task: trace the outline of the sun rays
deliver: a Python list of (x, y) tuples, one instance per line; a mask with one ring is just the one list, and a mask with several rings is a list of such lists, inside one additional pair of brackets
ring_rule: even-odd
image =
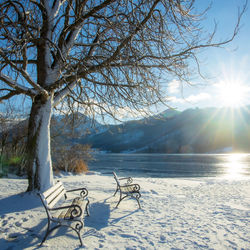
[(240, 82), (232, 82), (224, 81), (219, 83), (218, 86), (218, 90), (219, 94), (218, 96), (219, 100), (224, 107), (229, 107), (234, 108), (243, 106), (245, 103), (247, 96), (246, 96), (249, 89), (248, 87)]
[(230, 66), (226, 68), (226, 64), (221, 66), (221, 76), (215, 85), (216, 92), (215, 97), (220, 105), (220, 106), (224, 107), (235, 108), (246, 106), (249, 102), (248, 95), (249, 97), (250, 92), (249, 79), (250, 75), (242, 69), (246, 68), (246, 63), (243, 59), (243, 61), (236, 64), (236, 62), (232, 62)]

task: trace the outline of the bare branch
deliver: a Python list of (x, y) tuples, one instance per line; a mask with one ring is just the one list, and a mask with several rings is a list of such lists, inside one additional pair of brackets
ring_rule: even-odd
[(65, 87), (59, 92), (55, 95), (54, 102), (54, 107), (55, 107), (69, 94), (72, 89), (74, 89), (75, 85), (76, 87), (77, 82), (74, 82), (70, 84)]
[[(7, 91), (11, 91), (7, 94), (2, 96), (0, 96), (0, 103), (5, 100), (7, 100), (14, 96), (21, 94), (24, 94), (17, 91), (9, 90)], [(0, 89), (1, 92), (3, 90), (1, 89)]]
[(1, 73), (0, 74), (0, 80), (7, 84), (7, 85), (11, 87), (15, 90), (14, 92), (18, 91), (18, 92), (29, 95), (35, 95), (39, 93), (34, 90), (35, 89), (30, 89), (20, 85), (13, 80), (9, 77)]
[[(68, 25), (68, 16), (66, 16), (63, 30), (60, 35), (59, 39), (59, 43), (58, 45), (61, 50), (63, 53), (68, 54), (71, 48), (72, 47), (76, 37), (78, 35), (80, 28), (81, 30), (82, 25), (86, 18), (90, 17), (113, 2), (115, 1), (113, 0), (105, 0), (104, 2), (99, 5), (94, 7), (89, 11), (85, 14), (82, 15), (81, 11), (83, 11), (83, 7), (84, 8), (87, 1), (83, 1), (79, 6), (77, 6), (78, 11), (80, 12), (78, 16), (76, 16), (76, 19), (74, 23), (70, 25)], [(69, 16), (69, 5), (67, 8), (67, 13)]]
[(30, 85), (43, 94), (47, 96), (48, 95), (47, 91), (33, 81), (32, 80), (29, 76), (27, 72), (21, 68), (17, 67), (17, 65), (16, 65), (6, 57), (1, 48), (0, 50), (0, 54), (5, 60), (5, 62), (9, 64), (12, 68), (21, 73), (21, 74), (27, 81)]
[(155, 8), (160, 1), (161, 0), (156, 0), (152, 6), (146, 17), (144, 18), (140, 24), (136, 26), (135, 30), (127, 37), (122, 41), (113, 54), (113, 55), (102, 63), (103, 65), (107, 65), (117, 57), (122, 49), (128, 42), (132, 40), (133, 36), (142, 29), (144, 25), (149, 19), (152, 15), (154, 11)]
[[(246, 9), (247, 1), (239, 14), (232, 36), (228, 39), (215, 43), (214, 36), (215, 32), (206, 36), (200, 27), (200, 19), (207, 10), (199, 15), (194, 10), (194, 1), (166, 1), (160, 0), (144, 1), (120, 0), (122, 1), (106, 0), (97, 2), (88, 0), (66, 0), (19, 1), (9, 0), (0, 6), (0, 39), (3, 44), (0, 55), (2, 78), (5, 83), (19, 92), (40, 93), (45, 96), (55, 93), (55, 101), (56, 105), (68, 95), (72, 96), (71, 101), (76, 99), (83, 104), (96, 102), (89, 101), (95, 99), (113, 105), (126, 103), (137, 110), (162, 100), (161, 73), (170, 77), (189, 82), (190, 59), (197, 65), (197, 73), (201, 74), (197, 53), (203, 49), (210, 47), (222, 47), (233, 40), (238, 33), (241, 18)], [(15, 78), (25, 80), (31, 87), (24, 89), (17, 85), (10, 84), (4, 77), (10, 73), (15, 74)]]

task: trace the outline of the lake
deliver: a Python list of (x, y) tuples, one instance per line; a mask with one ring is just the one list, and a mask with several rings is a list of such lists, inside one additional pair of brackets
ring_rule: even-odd
[(115, 154), (111, 153), (103, 154), (99, 153), (94, 155), (96, 161), (88, 162), (89, 170), (106, 175), (111, 175), (114, 170), (121, 176), (147, 177), (170, 178), (182, 178), (205, 177), (218, 177), (237, 178), (246, 176), (250, 177), (250, 154)]

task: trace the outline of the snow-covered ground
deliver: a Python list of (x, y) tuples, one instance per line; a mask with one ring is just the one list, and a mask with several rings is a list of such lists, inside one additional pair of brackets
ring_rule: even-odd
[[(70, 189), (83, 186), (89, 190), (90, 210), (90, 216), (84, 219), (85, 227), (82, 231), (83, 248), (90, 249), (200, 249), (250, 249), (250, 179), (221, 179), (215, 178), (185, 179), (135, 178), (134, 182), (140, 184), (142, 193), (141, 202), (142, 209), (138, 209), (136, 201), (127, 199), (121, 202), (119, 208), (114, 208), (119, 196), (113, 197), (115, 183), (112, 176), (90, 175), (75, 176), (71, 175), (65, 175), (60, 177), (66, 188)], [(16, 178), (0, 179), (0, 249), (37, 249), (45, 232), (47, 220), (45, 211), (37, 195), (24, 193), (27, 186), (27, 180)], [(49, 237), (41, 249), (79, 249), (79, 241), (75, 233), (69, 229), (61, 228)]]

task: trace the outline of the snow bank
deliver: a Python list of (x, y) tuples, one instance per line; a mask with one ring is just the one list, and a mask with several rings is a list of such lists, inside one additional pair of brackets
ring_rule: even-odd
[[(138, 209), (136, 200), (123, 200), (118, 209), (114, 209), (119, 196), (113, 197), (116, 185), (112, 176), (86, 175), (83, 176), (65, 176), (59, 177), (67, 189), (83, 186), (87, 187), (89, 191), (90, 209), (90, 217), (85, 217), (85, 227), (82, 232), (83, 248), (90, 249), (190, 249), (200, 249), (204, 248), (215, 249), (250, 249), (250, 179), (208, 179), (202, 178), (196, 179), (137, 178), (133, 181), (141, 185), (142, 195), (141, 200), (142, 210)], [(0, 249), (32, 249), (37, 248), (45, 233), (47, 220), (45, 211), (38, 197), (34, 195), (23, 193), (27, 186), (27, 180), (21, 179), (9, 178), (0, 180)], [(41, 249), (79, 249), (79, 241), (75, 233), (69, 229), (61, 228), (49, 238)]]

